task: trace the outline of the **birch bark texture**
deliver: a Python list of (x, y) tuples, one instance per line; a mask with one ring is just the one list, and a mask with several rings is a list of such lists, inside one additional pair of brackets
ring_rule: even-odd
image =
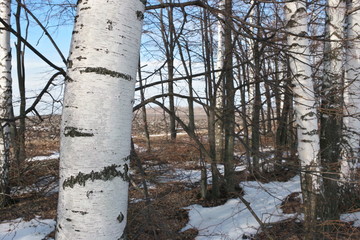
[(316, 215), (316, 202), (321, 190), (321, 178), (319, 175), (320, 158), (319, 157), (319, 134), (316, 104), (314, 93), (314, 85), (311, 76), (310, 56), (309, 47), (309, 40), (304, 37), (308, 34), (308, 29), (306, 5), (306, 1), (293, 1), (285, 3), (285, 9), (286, 25), (288, 33), (287, 41), (288, 43), (289, 64), (292, 75), (292, 80), (294, 99), (294, 107), (297, 129), (297, 145), (298, 155), (301, 166), (301, 181), (305, 212), (305, 226), (307, 234), (306, 239), (314, 239), (315, 229), (317, 216)]
[[(254, 62), (254, 43), (255, 39), (254, 39), (249, 38), (248, 41), (247, 57), (248, 57), (250, 64), (248, 67), (248, 76), (247, 91), (248, 95), (247, 108), (247, 115), (251, 117), (253, 116), (253, 111), (255, 95), (254, 78), (254, 68), (253, 70)], [(255, 28), (252, 26), (256, 24), (255, 0), (251, 0), (250, 3), (251, 10), (249, 16), (249, 24), (250, 22), (249, 28), (252, 32), (252, 36), (255, 38), (256, 34), (255, 32)]]
[[(11, 74), (11, 57), (10, 36), (10, 32), (0, 28), (0, 118), (5, 119), (9, 118), (10, 109), (12, 98), (12, 94), (11, 87), (12, 83)], [(10, 138), (10, 128), (7, 121), (1, 121), (0, 131), (0, 207), (5, 206), (7, 202), (9, 190), (8, 186), (9, 168), (9, 160)], [(0, 17), (10, 26), (11, 8), (11, 0), (0, 0)]]
[(346, 52), (345, 79), (344, 96), (344, 116), (343, 120), (344, 130), (345, 150), (343, 154), (343, 160), (341, 164), (341, 178), (345, 181), (350, 179), (357, 162), (359, 161), (360, 147), (359, 148), (360, 140), (360, 38), (359, 40), (360, 32), (360, 12), (358, 9), (360, 6), (360, 0), (354, 0), (349, 2), (348, 7), (347, 45)]
[(126, 225), (128, 197), (128, 163), (130, 153), (132, 110), (136, 73), (138, 63), (141, 31), (144, 10), (146, 1), (142, 0), (79, 0), (77, 7), (77, 13), (68, 63), (68, 76), (66, 82), (63, 116), (61, 128), (60, 171), (60, 184), (56, 240), (67, 239), (124, 239), (124, 229)]
[[(215, 100), (216, 105), (215, 133), (216, 155), (216, 162), (223, 162), (224, 142), (223, 114), (224, 110), (224, 81), (225, 71), (224, 67), (225, 57), (225, 18), (224, 14), (220, 13), (218, 15), (218, 38), (216, 70), (219, 70), (216, 74), (215, 91), (216, 89), (216, 102)], [(224, 11), (225, 9), (225, 0), (221, 0), (218, 4), (219, 10)]]

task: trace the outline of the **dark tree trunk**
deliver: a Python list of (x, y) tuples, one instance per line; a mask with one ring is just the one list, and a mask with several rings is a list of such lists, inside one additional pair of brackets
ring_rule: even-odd
[(227, 192), (233, 192), (235, 187), (234, 180), (234, 141), (235, 119), (235, 109), (234, 100), (235, 94), (233, 72), (233, 59), (232, 61), (233, 54), (232, 31), (232, 22), (230, 17), (232, 13), (232, 0), (225, 0), (225, 62), (225, 96), (224, 119), (224, 131), (225, 135), (224, 140), (225, 144), (224, 151), (224, 164), (226, 187)]
[[(18, 37), (16, 45), (17, 69), (18, 81), (20, 97), (20, 106), (19, 110), (20, 112), (19, 126), (17, 130), (14, 145), (15, 153), (15, 157), (17, 161), (18, 167), (26, 160), (25, 140), (26, 123), (25, 121), (26, 115), (25, 110), (26, 112), (26, 105), (25, 82), (25, 76), (24, 53), (25, 49), (20, 39)], [(22, 9), (20, 4), (18, 4), (17, 9), (15, 16), (16, 28), (19, 35), (21, 35), (22, 30), (21, 29), (21, 9)]]

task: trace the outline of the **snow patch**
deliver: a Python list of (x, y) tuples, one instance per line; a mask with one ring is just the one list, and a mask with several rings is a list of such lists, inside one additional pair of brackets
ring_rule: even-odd
[(353, 226), (356, 227), (360, 227), (360, 212), (352, 212), (354, 213), (349, 213), (343, 214), (340, 216), (340, 220), (348, 222), (353, 222)]
[(60, 156), (59, 152), (54, 152), (54, 153), (48, 156), (38, 156), (31, 158), (30, 158), (25, 161), (44, 161), (49, 160), (56, 159), (60, 158)]
[[(190, 170), (179, 168), (175, 168), (173, 171), (158, 177), (158, 181), (162, 183), (174, 182), (175, 181), (190, 183), (197, 183), (201, 181), (201, 170), (199, 169), (190, 169)], [(206, 167), (207, 171), (207, 181), (210, 185), (212, 183), (211, 174), (211, 165), (207, 163)], [(244, 171), (246, 168), (246, 166), (242, 165), (238, 166), (236, 166), (234, 170), (236, 172)], [(218, 169), (221, 174), (224, 174), (224, 165), (220, 164), (216, 164)]]
[(3, 240), (41, 240), (45, 238), (48, 234), (55, 230), (56, 221), (52, 219), (41, 219), (38, 217), (29, 221), (25, 221), (21, 218), (13, 220), (0, 223), (0, 239)]
[[(240, 239), (244, 236), (250, 236), (256, 234), (260, 226), (240, 199), (230, 199), (224, 205), (209, 208), (198, 205), (192, 205), (184, 209), (189, 209), (189, 222), (182, 231), (192, 228), (199, 229), (199, 234), (196, 240), (234, 239), (232, 240)], [(262, 222), (267, 223), (280, 221), (294, 216), (294, 214), (284, 214), (280, 208), (281, 203), (284, 198), (291, 193), (300, 191), (300, 180), (298, 175), (287, 182), (274, 182), (263, 184), (254, 181), (244, 182), (241, 185), (245, 193), (244, 198), (252, 205), (250, 205)]]

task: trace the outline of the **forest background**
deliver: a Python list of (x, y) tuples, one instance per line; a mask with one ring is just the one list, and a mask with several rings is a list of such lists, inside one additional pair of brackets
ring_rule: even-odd
[[(194, 147), (196, 153), (183, 149), (176, 157), (186, 155), (184, 161), (195, 160), (193, 167), (200, 171), (195, 198), (213, 206), (233, 197), (238, 197), (258, 223), (264, 237), (271, 239), (275, 233), (267, 230), (264, 221), (244, 198), (239, 183), (247, 180), (268, 181), (287, 181), (298, 174), (301, 180), (301, 198), (296, 211), (303, 216), (300, 236), (305, 239), (325, 239), (339, 236), (350, 239), (358, 230), (353, 226), (343, 225), (341, 214), (356, 211), (359, 207), (358, 180), (360, 87), (359, 83), (360, 51), (360, 1), (327, 0), (321, 1), (148, 1), (144, 10), (144, 1), (133, 7), (131, 1), (105, 3), (101, 1), (12, 1), (11, 19), (4, 9), (10, 9), (9, 1), (1, 1), (2, 40), (12, 38), (2, 46), (4, 59), (8, 61), (10, 55), (8, 46), (12, 46), (12, 72), (8, 67), (3, 71), (2, 116), (1, 204), (5, 207), (14, 204), (11, 199), (20, 198), (12, 195), (10, 189), (25, 183), (22, 178), (29, 169), (29, 157), (34, 157), (34, 139), (37, 123), (49, 118), (60, 124), (57, 115), (69, 108), (80, 109), (77, 113), (66, 110), (61, 130), (55, 127), (54, 139), (61, 135), (60, 192), (58, 216), (58, 240), (64, 233), (79, 234), (77, 239), (86, 238), (83, 233), (93, 234), (79, 213), (83, 206), (67, 205), (69, 199), (81, 199), (76, 184), (86, 193), (92, 191), (90, 182), (110, 182), (117, 179), (122, 187), (116, 191), (127, 192), (127, 181), (144, 194), (145, 204), (150, 204), (153, 193), (147, 187), (146, 177), (150, 174), (145, 167), (151, 156), (168, 159), (163, 151), (158, 151), (164, 143), (151, 137), (152, 133), (161, 133), (166, 143), (180, 146), (181, 133), (186, 133), (186, 145)], [(112, 105), (103, 103), (115, 88), (108, 88), (94, 77), (95, 87), (103, 90), (98, 99), (84, 96), (79, 100), (83, 86), (92, 86), (92, 81), (82, 80), (75, 72), (83, 65), (72, 65), (95, 55), (101, 64), (114, 61), (105, 57), (113, 46), (106, 32), (102, 35), (90, 35), (102, 27), (110, 32), (119, 16), (128, 17), (122, 9), (131, 9), (137, 17), (117, 33), (130, 47), (118, 50), (119, 59), (114, 66), (128, 67), (133, 73), (125, 74), (92, 64), (79, 72), (115, 77), (135, 84), (134, 121), (133, 145), (127, 130), (120, 129), (131, 111), (120, 104), (119, 118), (110, 114)], [(86, 165), (96, 163), (98, 151), (81, 146), (95, 135), (93, 129), (66, 125), (68, 121), (82, 122), (87, 117), (93, 122), (114, 120), (116, 127), (107, 129), (111, 124), (98, 127), (98, 131), (110, 131), (106, 140), (102, 137), (93, 143), (109, 141), (109, 145), (120, 146), (121, 152), (116, 152), (124, 162), (98, 166), (84, 176)], [(127, 213), (127, 197), (109, 199), (119, 203), (117, 216), (110, 220), (121, 223), (120, 230), (112, 230), (105, 216), (98, 228), (109, 233), (109, 240), (123, 236)], [(76, 23), (73, 31), (73, 19), (89, 19), (87, 13), (99, 19), (99, 24)], [(103, 205), (90, 214), (97, 215), (112, 205), (100, 198), (98, 205)], [(164, 232), (151, 225), (149, 235), (166, 239)], [(106, 15), (95, 7), (120, 9), (118, 15)], [(125, 97), (123, 103), (131, 100), (131, 91), (123, 91), (125, 83), (117, 86)], [(75, 55), (82, 47), (105, 53), (97, 55), (89, 51), (83, 51), (90, 56)], [(138, 170), (139, 178), (128, 176), (128, 163)], [(75, 97), (63, 102), (64, 83), (70, 89), (68, 95)], [(142, 34), (140, 55), (133, 46), (140, 40), (134, 37)], [(91, 111), (82, 109), (83, 105), (99, 106)], [(71, 167), (73, 158), (80, 158), (82, 163)], [(87, 152), (95, 158), (81, 156), (75, 152)], [(64, 209), (71, 209), (74, 214), (69, 217)], [(195, 111), (201, 112), (202, 118), (196, 119)], [(112, 141), (121, 135), (126, 140)], [(245, 167), (239, 174), (238, 167)], [(110, 48), (98, 48), (96, 44)], [(87, 42), (83, 47), (78, 42)], [(128, 156), (132, 144), (132, 155)], [(78, 87), (69, 87), (76, 83)]]

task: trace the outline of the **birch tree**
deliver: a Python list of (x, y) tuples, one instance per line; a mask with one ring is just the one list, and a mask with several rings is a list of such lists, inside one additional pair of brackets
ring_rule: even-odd
[(305, 221), (305, 230), (306, 234), (305, 239), (315, 239), (315, 229), (317, 217), (316, 211), (317, 205), (317, 199), (321, 191), (321, 178), (318, 176), (320, 163), (319, 160), (319, 141), (317, 112), (315, 99), (313, 82), (311, 76), (310, 58), (309, 45), (309, 41), (306, 37), (308, 30), (307, 20), (306, 1), (294, 1), (285, 3), (286, 24), (288, 35), (287, 41), (290, 60), (290, 67), (292, 74), (292, 80), (294, 99), (294, 107), (297, 129), (297, 145), (298, 155), (301, 166), (301, 178), (302, 192), (304, 201)]
[[(216, 161), (220, 163), (223, 159), (224, 142), (224, 138), (223, 133), (224, 133), (223, 126), (223, 122), (224, 96), (224, 74), (225, 42), (225, 28), (224, 15), (220, 12), (218, 16), (218, 38), (216, 70), (218, 70), (216, 77), (216, 82), (215, 86), (216, 94), (216, 116), (215, 125)], [(219, 10), (224, 11), (225, 7), (225, 1), (221, 0), (218, 5), (219, 5)]]
[[(10, 37), (10, 33), (6, 30), (0, 28), (0, 119), (9, 119), (9, 103), (11, 107), (11, 86), (12, 82), (11, 77), (11, 58)], [(0, 207), (5, 206), (8, 200), (9, 188), (8, 184), (9, 170), (9, 154), (10, 132), (10, 127), (6, 121), (1, 120), (0, 135)], [(0, 16), (8, 25), (10, 24), (11, 10), (11, 0), (0, 0)]]
[(345, 181), (350, 179), (359, 157), (360, 129), (360, 118), (359, 120), (360, 107), (360, 41), (359, 37), (360, 33), (360, 12), (358, 9), (360, 6), (360, 0), (352, 0), (348, 5), (348, 18), (347, 37), (346, 56), (345, 75), (344, 98), (344, 109), (345, 109), (343, 121), (344, 127), (344, 133), (345, 147), (343, 153), (343, 159), (341, 165), (341, 176)]
[(136, 73), (138, 62), (141, 31), (145, 1), (121, 0), (83, 0), (78, 2), (76, 18), (68, 64), (68, 74), (66, 82), (63, 116), (61, 130), (60, 189), (59, 193), (57, 227), (56, 239), (123, 239), (126, 223), (128, 195), (128, 166), (130, 155), (130, 146), (132, 111)]

